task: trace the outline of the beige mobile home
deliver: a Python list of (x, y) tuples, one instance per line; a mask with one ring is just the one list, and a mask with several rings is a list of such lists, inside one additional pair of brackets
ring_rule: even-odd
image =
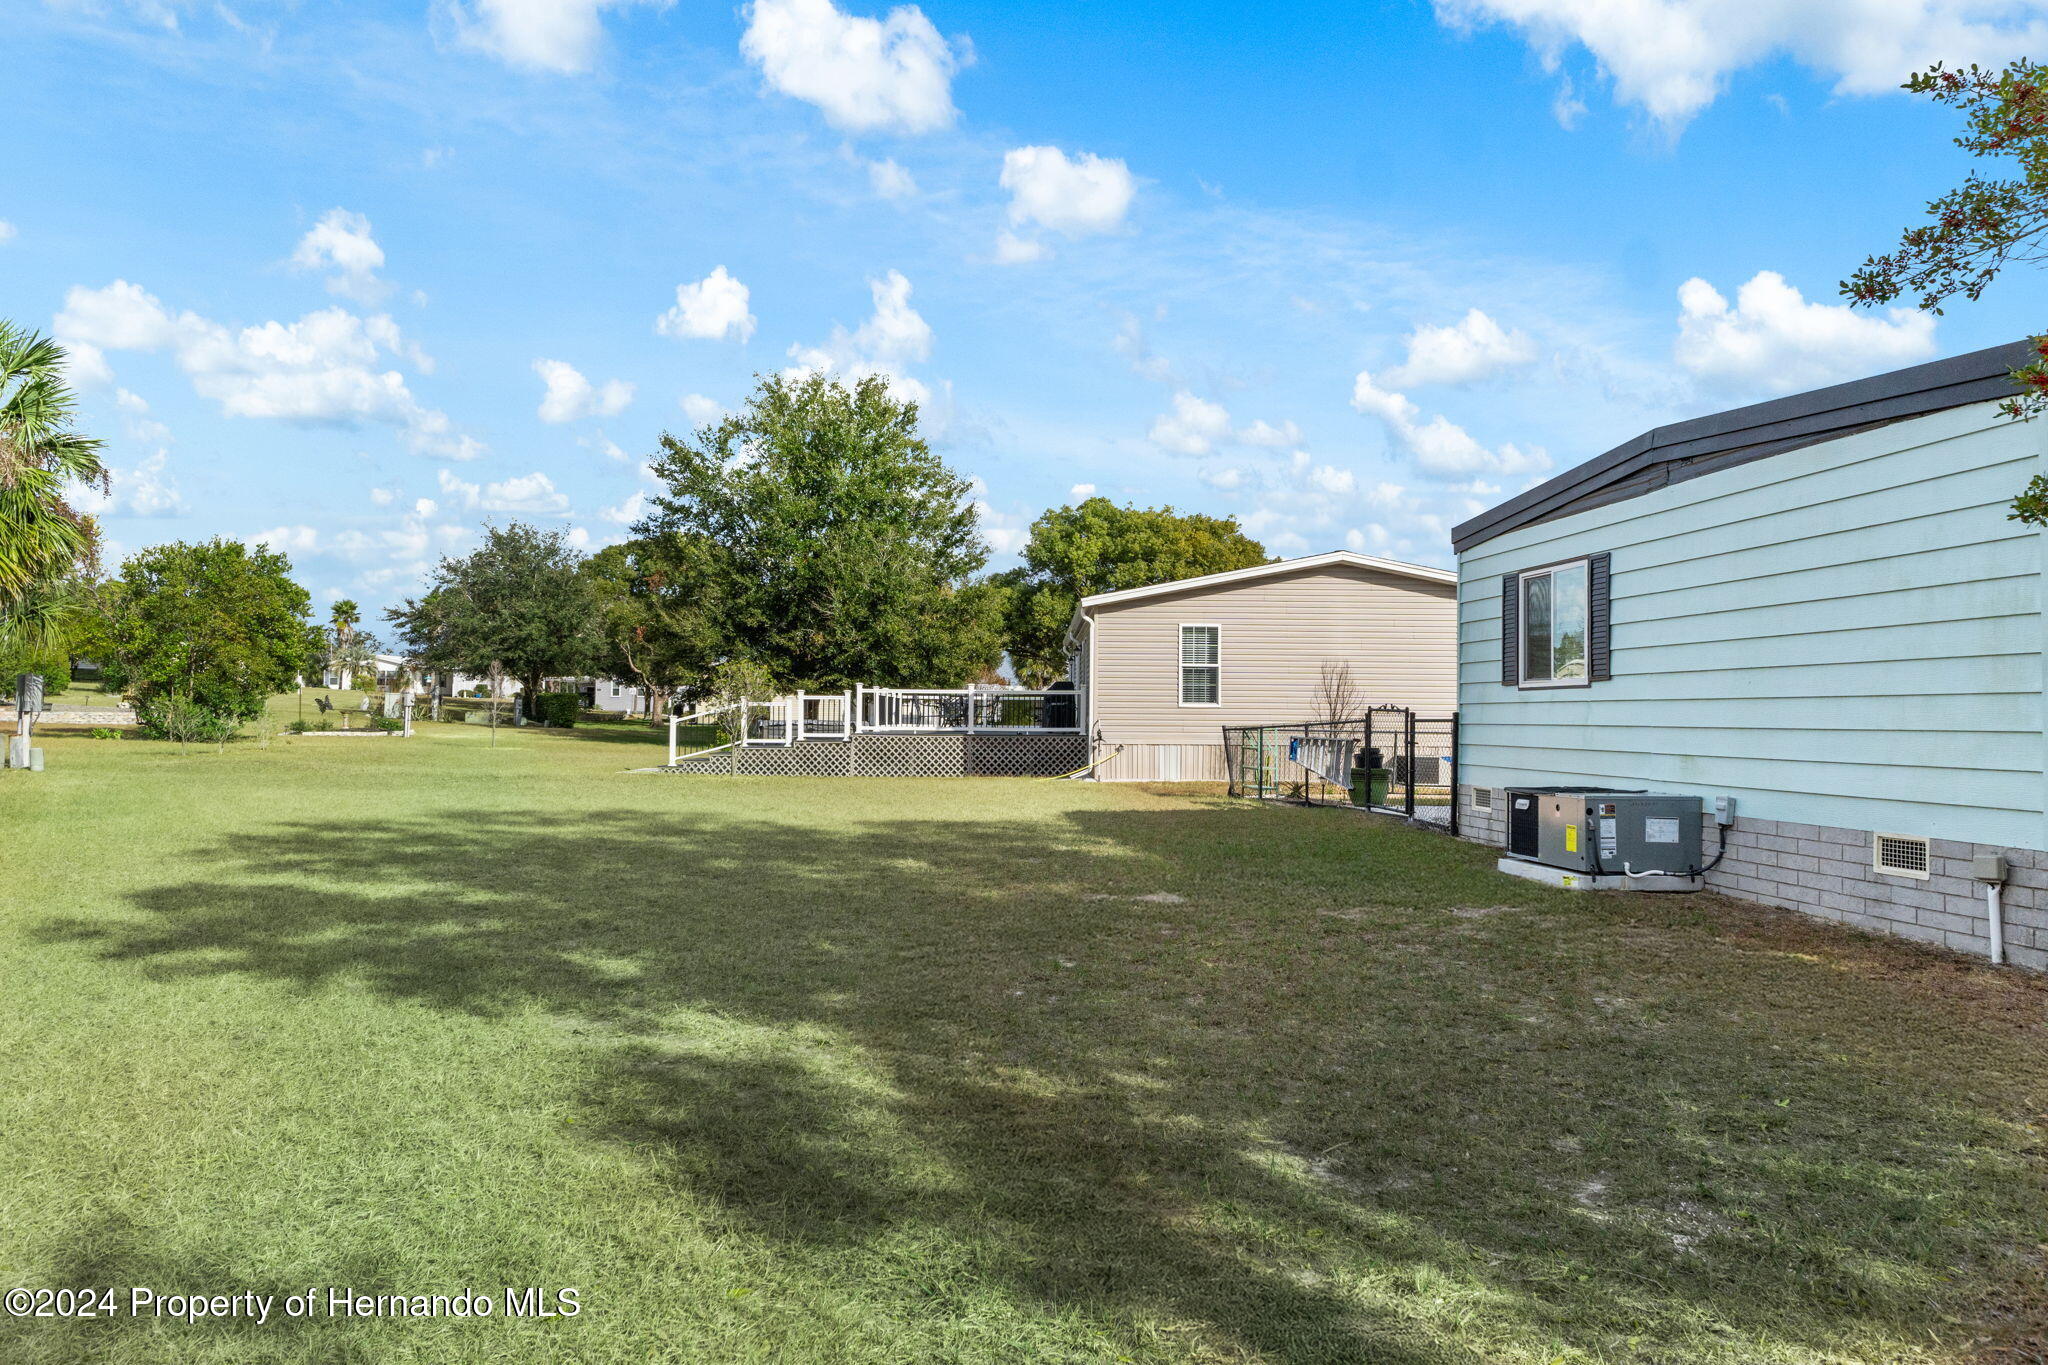
[(1123, 748), (1095, 771), (1104, 780), (1224, 781), (1222, 727), (1315, 720), (1325, 665), (1349, 664), (1358, 699), (1365, 705), (1401, 705), (1428, 716), (1449, 716), (1456, 706), (1456, 575), (1448, 571), (1340, 551), (1082, 598), (1067, 635), (1071, 676), (1084, 695), (1085, 727), (1098, 758)]

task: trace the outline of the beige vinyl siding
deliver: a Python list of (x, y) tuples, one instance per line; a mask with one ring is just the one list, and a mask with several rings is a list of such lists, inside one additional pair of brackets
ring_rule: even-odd
[[(1126, 744), (1095, 771), (1096, 779), (1106, 781), (1205, 782), (1222, 783), (1228, 779), (1223, 745), (1216, 742), (1179, 744)], [(1104, 745), (1101, 753), (1108, 753), (1114, 746)]]
[[(1324, 663), (1349, 663), (1364, 705), (1405, 705), (1431, 717), (1451, 714), (1456, 698), (1456, 588), (1345, 564), (1245, 581), (1214, 585), (1090, 609), (1095, 631), (1091, 692), (1094, 724), (1105, 746), (1126, 745), (1126, 754), (1105, 766), (1102, 776), (1160, 780), (1177, 765), (1183, 780), (1221, 780), (1221, 726), (1280, 723), (1314, 718)], [(1184, 623), (1220, 626), (1220, 705), (1181, 706), (1180, 697), (1180, 628)], [(1148, 752), (1154, 746), (1175, 746), (1177, 753)], [(1215, 754), (1188, 752), (1198, 746)]]

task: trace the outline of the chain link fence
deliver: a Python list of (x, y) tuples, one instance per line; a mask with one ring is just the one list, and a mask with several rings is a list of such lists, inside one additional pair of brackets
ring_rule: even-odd
[(1358, 806), (1458, 833), (1457, 770), (1458, 717), (1424, 718), (1404, 708), (1382, 706), (1352, 719), (1272, 725), (1222, 727), (1230, 795), (1301, 803)]

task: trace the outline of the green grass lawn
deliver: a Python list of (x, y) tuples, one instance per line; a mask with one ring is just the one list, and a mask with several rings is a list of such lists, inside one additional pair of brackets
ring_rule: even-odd
[(2048, 1213), (2048, 995), (2041, 982), (1707, 898), (1574, 897), (1496, 875), (1485, 850), (1349, 813), (1073, 782), (760, 779), (627, 774), (662, 753), (651, 729), (615, 724), (547, 734), (440, 724), (410, 740), (277, 737), (214, 751), (51, 735), (45, 774), (0, 773), (6, 897), (0, 899), (0, 1280), (8, 1285), (281, 1295), (332, 1285), (380, 1295), (573, 1286), (578, 1317), (230, 1322), (0, 1320), (0, 1361), (29, 1362), (1373, 1362), (1817, 1362), (2009, 1359), (2042, 1329)]

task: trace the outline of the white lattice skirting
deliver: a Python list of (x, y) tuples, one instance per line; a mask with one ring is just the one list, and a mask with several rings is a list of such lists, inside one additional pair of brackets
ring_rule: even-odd
[(682, 759), (667, 771), (735, 775), (949, 777), (976, 776), (1055, 776), (1083, 766), (1088, 760), (1088, 744), (1082, 735), (980, 735), (860, 734), (846, 741), (803, 741), (784, 746), (755, 746)]

